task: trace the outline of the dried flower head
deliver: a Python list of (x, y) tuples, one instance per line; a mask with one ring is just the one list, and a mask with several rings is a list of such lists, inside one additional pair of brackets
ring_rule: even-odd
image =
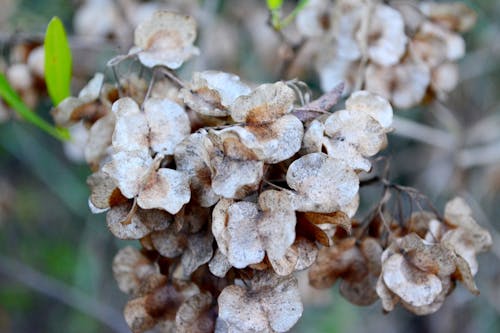
[(190, 108), (199, 113), (208, 116), (223, 117), (229, 115), (229, 106), (239, 97), (243, 95), (247, 95), (252, 91), (249, 87), (240, 81), (239, 77), (233, 74), (223, 72), (211, 71), (206, 71), (193, 73), (192, 79), (187, 88), (181, 89), (180, 93), (184, 101)]
[(300, 317), (303, 309), (296, 280), (293, 276), (279, 277), (268, 271), (256, 273), (252, 279), (248, 281), (248, 287), (233, 285), (227, 287), (223, 290), (218, 299), (219, 307), (219, 318), (217, 324), (218, 326), (227, 327), (228, 332), (240, 331), (247, 332), (286, 332), (295, 324)]
[(152, 67), (160, 65), (173, 69), (179, 68), (185, 60), (199, 53), (198, 49), (193, 45), (196, 35), (196, 21), (191, 17), (165, 11), (156, 11), (149, 20), (143, 22), (136, 28), (134, 38), (135, 47), (131, 49), (130, 53), (137, 53), (142, 64), (148, 67)]

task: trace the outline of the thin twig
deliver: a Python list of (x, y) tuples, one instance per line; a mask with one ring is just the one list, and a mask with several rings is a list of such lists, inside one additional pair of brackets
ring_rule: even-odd
[(118, 73), (117, 74), (116, 66), (110, 66), (113, 75), (114, 81), (115, 79), (116, 86), (118, 90), (119, 95), (120, 99), (124, 95), (123, 90), (121, 86), (121, 84)]
[(500, 141), (499, 141), (477, 147), (464, 149), (459, 152), (457, 160), (458, 165), (463, 168), (469, 168), (477, 166), (492, 165), (500, 162)]
[(186, 87), (186, 84), (172, 71), (166, 68), (160, 68), (160, 72), (164, 74), (170, 81), (178, 85), (179, 87), (184, 88)]
[(442, 130), (433, 128), (398, 116), (394, 116), (392, 125), (395, 130), (393, 134), (403, 137), (410, 138), (433, 146), (451, 151), (455, 149), (456, 145), (456, 139), (450, 134)]
[(142, 105), (143, 108), (146, 101), (150, 96), (154, 85), (156, 81), (156, 67), (152, 72), (152, 76), (149, 83), (144, 99)]
[(364, 82), (365, 72), (368, 61), (368, 40), (370, 32), (371, 17), (375, 6), (375, 2), (370, 0), (365, 0), (364, 6), (363, 17), (359, 34), (360, 38), (359, 42), (362, 55), (353, 91), (361, 90), (363, 86)]
[(0, 273), (38, 292), (78, 310), (106, 326), (110, 328), (113, 332), (126, 333), (131, 332), (124, 321), (121, 313), (112, 307), (89, 296), (85, 293), (39, 272), (19, 261), (0, 255)]

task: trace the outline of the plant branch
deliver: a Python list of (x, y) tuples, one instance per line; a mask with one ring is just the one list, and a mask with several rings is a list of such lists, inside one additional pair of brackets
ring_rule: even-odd
[(469, 168), (477, 166), (489, 165), (497, 163), (500, 163), (500, 141), (497, 141), (490, 144), (484, 145), (477, 147), (471, 148), (467, 148), (460, 151), (458, 155), (457, 162), (462, 168)]
[(121, 313), (112, 307), (92, 298), (85, 293), (39, 272), (19, 261), (0, 255), (0, 273), (5, 276), (11, 279), (21, 283), (31, 289), (78, 310), (106, 326), (114, 332), (123, 333), (130, 332), (122, 317)]
[(395, 130), (392, 134), (412, 139), (440, 148), (450, 151), (456, 147), (456, 141), (454, 137), (447, 132), (403, 118), (402, 117), (394, 116), (392, 125)]

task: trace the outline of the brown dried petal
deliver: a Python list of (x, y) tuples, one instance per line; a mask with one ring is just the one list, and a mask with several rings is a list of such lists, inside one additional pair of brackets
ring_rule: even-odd
[(434, 2), (423, 2), (419, 4), (419, 8), (423, 14), (430, 18), (431, 20), (444, 26), (449, 29), (461, 32), (464, 32), (469, 30), (475, 25), (477, 17), (476, 13), (466, 5), (461, 2), (438, 3)]
[(344, 213), (340, 211), (338, 211), (331, 213), (318, 213), (308, 212), (304, 213), (305, 218), (310, 222), (316, 225), (325, 224), (329, 224), (343, 228), (346, 232), (350, 233), (352, 228), (351, 219)]
[(452, 91), (457, 85), (459, 81), (459, 69), (457, 63), (446, 62), (433, 69), (432, 73), (431, 82), (431, 88), (435, 91), (438, 96), (446, 96), (446, 94)]
[(74, 97), (67, 97), (57, 105), (57, 107), (52, 110), (51, 113), (55, 123), (60, 126), (68, 126), (74, 123), (74, 122), (71, 118), (74, 111), (76, 109), (84, 104), (84, 102), (78, 98)]
[(213, 257), (209, 263), (209, 269), (211, 273), (218, 277), (223, 278), (224, 278), (227, 273), (231, 268), (232, 266), (225, 255), (218, 249), (217, 249)]
[(165, 155), (173, 155), (176, 146), (190, 133), (191, 129), (190, 122), (187, 114), (184, 109), (174, 102), (167, 99), (149, 98), (144, 104), (144, 112), (149, 128), (149, 144), (153, 151)]
[(94, 76), (87, 84), (79, 93), (78, 98), (86, 102), (94, 101), (98, 99), (100, 96), (100, 92), (103, 86), (104, 80), (104, 74), (97, 72)]
[(472, 294), (479, 295), (479, 291), (475, 283), (471, 269), (469, 263), (463, 258), (460, 255), (456, 255), (454, 259), (455, 259), (455, 263), (457, 270), (458, 278), (466, 287)]
[(366, 306), (371, 304), (375, 302), (378, 298), (375, 288), (377, 280), (377, 277), (369, 274), (365, 274), (362, 280), (350, 280), (344, 279), (340, 282), (339, 289), (340, 294), (350, 302), (354, 304), (362, 306)]
[(335, 283), (337, 279), (341, 277), (348, 272), (355, 262), (364, 265), (364, 259), (361, 253), (357, 247), (355, 247), (355, 242), (354, 238), (348, 238), (342, 240), (330, 247), (321, 248), (319, 252), (315, 263), (310, 267), (309, 274), (310, 283), (313, 287), (321, 289), (330, 287)]
[(293, 103), (295, 99), (295, 92), (283, 82), (278, 82), (273, 84), (263, 84), (256, 88), (251, 94), (237, 98), (230, 107), (231, 115), (235, 122), (240, 122), (256, 124), (268, 122), (275, 120), (288, 113), (292, 110)]
[(76, 113), (87, 104), (96, 101), (99, 97), (101, 89), (103, 85), (104, 75), (101, 73), (96, 73), (94, 76), (80, 92), (78, 98), (73, 97), (69, 97), (60, 102), (51, 112), (55, 122), (60, 126), (68, 126), (82, 119)]
[(111, 208), (107, 213), (106, 218), (107, 225), (110, 230), (117, 238), (124, 239), (139, 239), (143, 237), (148, 234), (150, 230), (143, 222), (138, 214), (129, 214), (131, 207), (127, 202), (126, 204), (119, 205)]
[(153, 163), (153, 159), (150, 157), (149, 152), (142, 150), (137, 150), (135, 151), (121, 151), (112, 155), (111, 161), (105, 164), (102, 169), (103, 171), (113, 177), (118, 187), (124, 196), (128, 198), (134, 198), (140, 191)]
[(192, 192), (192, 197), (203, 207), (209, 207), (215, 204), (220, 197), (214, 193), (211, 186), (211, 172), (208, 165), (209, 161), (208, 153), (203, 144), (204, 140), (206, 140), (206, 134), (198, 132), (192, 134), (176, 146), (175, 153), (175, 159), (177, 170), (185, 172), (189, 176)]
[(160, 168), (154, 174), (150, 176), (148, 180), (140, 190), (137, 200), (138, 205), (145, 209), (149, 209), (154, 208), (163, 209), (172, 214), (178, 213), (182, 206), (190, 200), (189, 178), (182, 172), (176, 170), (165, 168)]
[(153, 245), (158, 252), (163, 256), (169, 258), (174, 258), (180, 256), (184, 251), (187, 245), (187, 240), (188, 236), (184, 233), (180, 232), (179, 233), (175, 232), (173, 226), (169, 227), (169, 228), (159, 231), (151, 233), (151, 238)]
[[(284, 199), (285, 203), (281, 206), (276, 207), (275, 209), (265, 210), (258, 221), (258, 230), (260, 239), (269, 259), (273, 259), (282, 258), (285, 254), (287, 250), (293, 243), (295, 239), (295, 229), (296, 221), (295, 212), (291, 207), (291, 203), (287, 199), (286, 193), (282, 194), (283, 192), (271, 190), (263, 192), (260, 196), (270, 196), (275, 198), (274, 202), (278, 203)], [(269, 202), (272, 199), (265, 199)], [(258, 201), (261, 203), (262, 199)]]
[(441, 240), (442, 244), (462, 257), (468, 262), (473, 276), (477, 273), (478, 267), (477, 261), (475, 257), (478, 253), (483, 252), (490, 248), (492, 244), (492, 239), (490, 233), (478, 225), (471, 215), (472, 213), (470, 208), (462, 198), (457, 197), (446, 204), (445, 211), (445, 217), (447, 223), (456, 228), (445, 232)]
[(227, 198), (233, 198), (240, 199), (246, 196), (253, 191), (256, 190), (263, 176), (264, 161), (246, 160), (247, 161), (236, 160), (226, 156), (216, 155), (211, 158), (211, 165), (213, 169), (212, 178), (212, 188), (215, 194)]
[(447, 219), (447, 222), (456, 227), (468, 227), (474, 225), (471, 222), (472, 210), (464, 199), (460, 197), (455, 197), (455, 198), (447, 202), (444, 211), (445, 218)]
[(183, 268), (183, 272), (185, 277), (189, 277), (192, 273), (202, 265), (208, 262), (212, 258), (213, 252), (213, 236), (211, 232), (206, 232), (204, 231), (199, 233), (188, 236), (187, 247), (182, 256), (181, 263)]
[[(292, 209), (284, 207), (277, 209), (260, 212), (256, 204), (248, 202), (239, 202), (228, 205), (228, 202), (219, 202), (214, 211), (212, 230), (222, 253), (227, 256), (229, 261), (234, 267), (241, 268), (261, 262), (264, 258), (265, 251), (271, 260), (282, 259), (295, 238), (295, 215)], [(275, 202), (279, 202), (280, 192), (276, 191), (265, 191), (263, 196), (276, 196)], [(269, 198), (264, 200), (269, 203), (273, 200)], [(225, 209), (228, 212), (224, 215)]]
[(387, 145), (386, 130), (382, 127), (378, 121), (366, 113), (356, 110), (342, 110), (336, 112), (329, 116), (325, 122), (325, 135), (330, 138), (324, 144), (328, 154), (333, 157), (343, 160), (354, 169), (360, 169), (368, 172), (370, 168), (370, 163), (364, 157), (373, 156)]
[(352, 94), (346, 101), (346, 109), (352, 111), (364, 112), (372, 117), (380, 123), (383, 128), (388, 128), (392, 123), (393, 111), (391, 106), (387, 100), (379, 96), (368, 91), (357, 91)]
[(378, 241), (374, 238), (370, 237), (365, 237), (361, 242), (360, 248), (361, 252), (366, 260), (367, 266), (371, 274), (375, 276), (379, 276), (381, 272), (381, 257), (383, 250), (381, 246)]
[(148, 67), (153, 67), (158, 65), (162, 65), (174, 69), (179, 68), (185, 60), (189, 59), (193, 55), (198, 54), (198, 49), (192, 45), (196, 37), (196, 21), (191, 17), (165, 11), (156, 11), (150, 19), (141, 23), (135, 30), (134, 41), (140, 50), (131, 49), (131, 52), (139, 51), (138, 56), (142, 64)]
[(318, 253), (318, 249), (317, 245), (313, 242), (303, 237), (297, 237), (292, 247), (296, 248), (298, 253), (298, 259), (295, 266), (295, 270), (298, 271), (303, 270), (311, 266), (316, 260)]
[(351, 202), (347, 204), (343, 205), (341, 205), (339, 210), (342, 212), (344, 212), (349, 218), (353, 218), (357, 211), (360, 203), (360, 197), (359, 193), (357, 193)]
[(280, 258), (269, 258), (269, 261), (275, 273), (280, 276), (287, 276), (293, 273), (297, 264), (298, 260), (298, 248), (292, 246), (287, 249), (284, 256)]
[(405, 302), (401, 300), (402, 305), (408, 310), (417, 315), (428, 315), (433, 313), (440, 309), (446, 298), (446, 297), (451, 291), (454, 287), (454, 283), (449, 279), (441, 280), (443, 287), (441, 292), (431, 304), (422, 306), (414, 306)]
[(415, 234), (412, 233), (399, 240), (400, 247), (405, 251), (405, 257), (412, 265), (425, 272), (431, 273), (443, 278), (449, 277), (456, 269), (453, 259), (453, 255), (451, 251), (444, 247), (438, 244), (427, 244)]
[(455, 229), (445, 232), (441, 240), (443, 246), (451, 250), (456, 254), (466, 260), (469, 266), (473, 276), (477, 273), (478, 269), (478, 264), (476, 254), (480, 251), (476, 251), (475, 246), (475, 238), (471, 235), (469, 230), (463, 229)]
[(212, 215), (212, 232), (214, 236), (217, 241), (219, 250), (225, 255), (228, 251), (227, 243), (228, 239), (226, 238), (225, 229), (227, 225), (228, 216), (227, 213), (229, 208), (232, 204), (234, 200), (225, 199), (223, 198), (216, 204), (213, 210)]
[(204, 292), (195, 295), (186, 300), (179, 308), (176, 315), (175, 322), (176, 323), (175, 328), (176, 332), (181, 333), (210, 333), (214, 331), (215, 323), (215, 313), (211, 312), (212, 306), (212, 297), (208, 292)]
[(289, 166), (286, 177), (287, 182), (289, 186), (300, 194), (303, 200), (297, 200), (299, 207), (295, 207), (299, 211), (324, 212), (328, 213), (338, 210), (339, 206), (346, 205), (350, 203), (354, 198), (359, 188), (359, 180), (356, 174), (344, 161), (330, 157), (322, 153), (313, 153), (303, 156), (296, 160)]
[(90, 128), (89, 135), (84, 152), (86, 161), (92, 168), (96, 169), (100, 166), (101, 162), (108, 153), (108, 149), (112, 143), (112, 136), (115, 125), (115, 117), (113, 113), (109, 113), (109, 114), (97, 120)]
[(149, 151), (149, 144), (148, 139), (149, 129), (146, 117), (134, 100), (128, 97), (120, 99), (113, 103), (112, 110), (116, 118), (116, 123), (112, 138), (112, 145), (116, 152), (123, 151), (130, 151), (137, 150), (147, 152)]
[(428, 67), (422, 64), (413, 62), (409, 57), (402, 62), (392, 67), (384, 67), (371, 64), (367, 66), (365, 78), (366, 84), (366, 90), (373, 92), (391, 101), (394, 106), (398, 108), (408, 108), (418, 104), (424, 97), (430, 82), (430, 72)]
[(175, 216), (175, 221), (177, 230), (183, 229), (190, 233), (195, 233), (201, 230), (207, 223), (210, 219), (211, 212), (210, 208), (203, 207), (199, 205), (200, 204), (192, 200), (182, 208)]
[[(429, 21), (425, 21), (421, 26), (419, 31), (412, 41), (412, 49), (415, 53), (418, 56), (431, 67), (437, 66), (444, 61), (447, 60), (453, 61), (462, 58), (465, 53), (465, 41), (461, 36), (449, 30)], [(431, 49), (435, 47), (437, 48), (435, 50)]]
[(103, 171), (99, 171), (94, 173), (87, 178), (87, 184), (90, 188), (91, 192), (89, 199), (93, 206), (99, 209), (108, 209), (110, 206), (110, 200), (114, 192), (117, 188), (114, 179)]
[(249, 94), (252, 90), (240, 81), (239, 77), (233, 74), (222, 72), (212, 71), (194, 72), (192, 80), (189, 84), (189, 89), (182, 89), (181, 94), (184, 101), (190, 108), (204, 115), (220, 117), (229, 115), (227, 108), (240, 96)]
[(160, 285), (167, 281), (167, 277), (161, 274), (158, 267), (136, 249), (132, 247), (128, 246), (121, 249), (114, 258), (112, 267), (114, 276), (121, 291), (134, 296), (138, 296), (147, 294)]
[(199, 293), (199, 288), (191, 282), (186, 282), (178, 280), (174, 280), (172, 284), (168, 284), (158, 289), (153, 293), (149, 295), (148, 303), (146, 303), (146, 307), (147, 311), (157, 317), (163, 316), (162, 317), (168, 320), (173, 320), (180, 305), (187, 299)]
[(230, 132), (237, 134), (243, 145), (252, 151), (255, 155), (256, 159), (272, 164), (278, 163), (291, 157), (300, 149), (303, 135), (303, 126), (300, 120), (296, 117), (292, 115), (286, 115), (269, 124), (263, 125), (249, 125), (244, 127), (234, 126), (221, 131), (221, 133)]
[(137, 208), (136, 215), (141, 219), (142, 223), (152, 231), (156, 231), (163, 230), (170, 226), (172, 222), (172, 215), (163, 210), (157, 209), (150, 209), (144, 210), (146, 209)]
[(147, 296), (143, 297), (139, 298), (128, 301), (126, 305), (124, 310), (124, 314), (125, 320), (133, 333), (141, 333), (146, 331), (152, 328), (157, 324), (157, 320), (147, 313), (145, 306)]
[(404, 29), (404, 22), (400, 13), (396, 10), (387, 5), (377, 4), (372, 13), (368, 37), (368, 55), (372, 61), (383, 66), (388, 66), (396, 64), (404, 53), (406, 49), (407, 38)]
[(306, 154), (318, 152), (321, 152), (322, 147), (323, 143), (324, 133), (324, 124), (316, 119), (308, 124), (304, 133), (301, 150), (301, 153)]
[(232, 285), (224, 289), (218, 298), (219, 308), (219, 316), (229, 326), (229, 331), (258, 332), (266, 331), (286, 332), (296, 323), (301, 316), (303, 309), (297, 285), (297, 280), (292, 276), (283, 277), (279, 278), (271, 273), (267, 271), (258, 273), (253, 278), (249, 289), (240, 286)]
[[(256, 204), (248, 202), (237, 202), (228, 207), (227, 214), (227, 223), (221, 237), (216, 237), (218, 236), (214, 231), (214, 235), (222, 253), (226, 255), (230, 263), (237, 268), (243, 268), (251, 264), (260, 262), (264, 259), (265, 251), (261, 242), (257, 224), (259, 217), (259, 212)], [(228, 248), (225, 254), (225, 248)]]
[(411, 266), (402, 255), (396, 253), (383, 262), (383, 270), (382, 275), (383, 281), (388, 288), (408, 304), (417, 307), (424, 306), (433, 303), (440, 294), (443, 288), (441, 281), (436, 275), (423, 272)]
[(389, 290), (385, 284), (381, 275), (377, 281), (376, 288), (376, 292), (379, 297), (380, 297), (383, 309), (386, 311), (392, 311), (397, 303), (399, 302), (400, 298), (394, 293)]

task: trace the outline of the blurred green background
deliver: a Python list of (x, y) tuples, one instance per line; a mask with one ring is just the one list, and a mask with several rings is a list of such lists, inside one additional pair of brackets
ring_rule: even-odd
[[(12, 120), (0, 125), (0, 332), (128, 332), (120, 311), (127, 298), (118, 290), (111, 272), (111, 260), (118, 249), (128, 243), (114, 238), (105, 226), (105, 215), (91, 215), (87, 205), (88, 191), (85, 180), (90, 171), (86, 166), (69, 160), (63, 150), (62, 144), (29, 125)], [(392, 156), (392, 178), (403, 184), (417, 187), (432, 198), (440, 209), (454, 193), (463, 195), (471, 202), (479, 223), (487, 227), (497, 243), (491, 252), (480, 256), (480, 271), (476, 279), (482, 294), (475, 298), (460, 285), (437, 313), (426, 317), (416, 317), (401, 309), (384, 315), (378, 303), (366, 308), (354, 306), (342, 299), (336, 290), (323, 291), (321, 299), (313, 295), (303, 317), (293, 332), (500, 332), (500, 254), (498, 233), (500, 229), (500, 172), (499, 145), (492, 151), (493, 161), (465, 168), (456, 164), (457, 152), (443, 152), (435, 147), (392, 135), (386, 154)], [(460, 63), (462, 79), (460, 84), (447, 101), (446, 106), (460, 125), (457, 134), (468, 140), (472, 128), (480, 133), (484, 125), (486, 139), (471, 140), (474, 147), (500, 140), (500, 16), (500, 1), (492, 0), (465, 1), (478, 12), (479, 20), (474, 30), (466, 34), (468, 53)], [(265, 25), (265, 1), (174, 1), (177, 9), (194, 8), (202, 23), (219, 21), (238, 31), (220, 32), (237, 38), (220, 41), (233, 58), (200, 60), (189, 66), (196, 68), (213, 67), (237, 72), (244, 79), (259, 81), (273, 80), (274, 64), (266, 60), (266, 54), (277, 54), (276, 40), (266, 41), (267, 50), (261, 55), (262, 45), (256, 44), (251, 35), (252, 23), (240, 21), (245, 8), (251, 8), (250, 13), (264, 13), (260, 22)], [(84, 1), (54, 0), (39, 1), (33, 0), (16, 1), (0, 0), (0, 36), (3, 44), (14, 34), (42, 34), (50, 18), (56, 15), (62, 19), (69, 33), (73, 34), (73, 17)], [(82, 43), (74, 39), (75, 94), (92, 73), (89, 69), (104, 71), (106, 59), (115, 53), (123, 52), (123, 44), (102, 42)], [(439, 128), (439, 105), (431, 104), (425, 107), (399, 113), (403, 117)], [(221, 36), (216, 33), (206, 36), (202, 33), (198, 45), (202, 48)], [(46, 97), (36, 111), (48, 120), (50, 103)], [(318, 81), (312, 73), (305, 72), (305, 78), (314, 88)], [(330, 293), (331, 303), (321, 304), (325, 293)], [(228, 42), (237, 42), (233, 51)], [(233, 19), (222, 20), (227, 15)]]

